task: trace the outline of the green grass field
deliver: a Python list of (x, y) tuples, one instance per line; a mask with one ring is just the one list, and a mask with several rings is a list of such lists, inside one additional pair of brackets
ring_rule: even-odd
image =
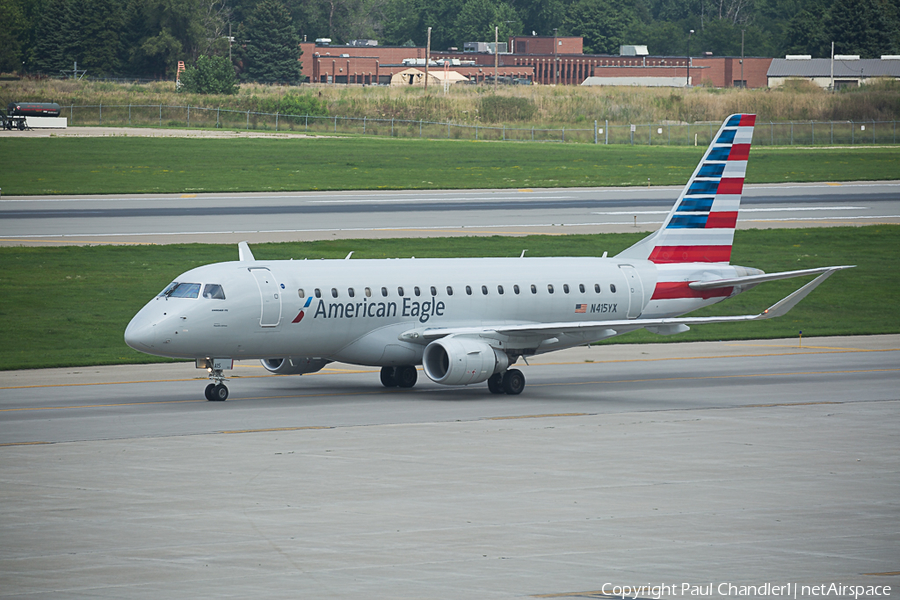
[[(395, 189), (507, 188), (648, 185), (682, 185), (689, 178), (705, 147), (632, 147), (574, 144), (344, 138), (304, 139), (167, 139), (115, 137), (101, 138), (47, 138), (29, 139), (0, 137), (0, 187), (5, 195), (163, 193)], [(896, 179), (900, 160), (900, 147), (835, 149), (754, 148), (748, 170), (747, 183)]]
[[(0, 340), (0, 369), (8, 369), (150, 362), (160, 360), (129, 349), (122, 340), (125, 326), (138, 309), (180, 273), (201, 264), (237, 259), (237, 246), (199, 245), (0, 248)], [(832, 265), (855, 264), (859, 267), (835, 274), (785, 317), (761, 322), (699, 326), (687, 333), (666, 338), (640, 331), (615, 339), (622, 342), (678, 341), (790, 337), (802, 330), (805, 336), (900, 333), (900, 313), (897, 309), (900, 281), (890, 270), (900, 261), (900, 225), (790, 230), (753, 230), (736, 232), (732, 263), (761, 268), (769, 272)], [(594, 235), (385, 240), (362, 240), (254, 245), (256, 258), (342, 258), (353, 249), (355, 258), (481, 256), (518, 256), (525, 247), (529, 256), (571, 256), (600, 255), (604, 250), (614, 255), (640, 238), (641, 234)], [(701, 314), (738, 314), (759, 312), (801, 285), (801, 280), (771, 282), (706, 310)]]

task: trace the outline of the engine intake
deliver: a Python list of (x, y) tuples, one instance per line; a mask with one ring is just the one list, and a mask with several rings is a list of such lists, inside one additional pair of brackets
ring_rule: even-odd
[(283, 375), (299, 375), (313, 373), (319, 371), (331, 361), (322, 358), (304, 357), (289, 357), (287, 358), (275, 358), (261, 359), (262, 366), (268, 371), (274, 374)]
[(430, 343), (424, 350), (423, 365), (426, 375), (434, 382), (445, 385), (467, 385), (485, 381), (495, 373), (505, 371), (509, 365), (509, 357), (483, 341), (467, 338), (447, 337)]

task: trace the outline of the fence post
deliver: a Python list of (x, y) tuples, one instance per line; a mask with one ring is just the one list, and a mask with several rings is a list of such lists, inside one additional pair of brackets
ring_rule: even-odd
[(275, 130), (277, 134), (278, 131), (279, 119), (279, 111), (276, 111), (276, 126)]
[(688, 141), (688, 145), (690, 145), (690, 137), (691, 139), (690, 132), (690, 123), (688, 123), (687, 135)]
[(309, 116), (307, 113), (305, 116), (305, 131), (308, 131), (308, 122)]
[(834, 121), (831, 121), (830, 123), (831, 137), (831, 142), (830, 142), (833, 146), (834, 142)]
[(851, 130), (851, 144), (852, 146), (855, 142), (855, 128), (852, 119), (850, 120)]
[(597, 120), (594, 120), (594, 144), (596, 145), (598, 142), (598, 135)]
[(159, 106), (159, 125), (161, 128), (161, 103)]
[(774, 147), (774, 122), (770, 122), (771, 132), (771, 141), (770, 145), (773, 145)]
[(419, 136), (421, 139), (422, 135), (422, 120), (420, 117), (419, 124)]
[(220, 128), (220, 108), (217, 108), (217, 120), (216, 127), (219, 128)]
[[(447, 126), (447, 139), (450, 139), (450, 122), (448, 119)], [(392, 120), (392, 129), (393, 127), (393, 118)]]
[(368, 117), (364, 116), (364, 124), (363, 133), (365, 136), (366, 132), (366, 128), (367, 118)]
[(70, 119), (73, 125), (74, 125), (74, 105), (73, 103), (70, 107)]
[(100, 102), (99, 105), (99, 125), (102, 125), (102, 102)]
[[(478, 124), (476, 121), (475, 130), (475, 136), (476, 142), (478, 139)], [(532, 142), (533, 140), (533, 131), (532, 133)]]
[[(505, 142), (506, 139), (505, 136), (505, 124), (503, 124), (502, 129), (502, 138)], [(564, 135), (563, 133), (563, 137), (564, 139)]]
[(648, 146), (652, 145), (652, 128), (653, 128), (652, 124), (648, 124)]
[(129, 104), (129, 111), (128, 121), (129, 127), (131, 124), (131, 104)]
[(335, 114), (334, 121), (334, 128), (333, 132), (336, 133), (337, 117)]
[(815, 143), (814, 130), (814, 121), (811, 121), (811, 135), (812, 145), (816, 144)]
[(534, 141), (534, 131), (535, 129), (533, 125), (531, 135), (531, 141)]
[(190, 128), (190, 105), (188, 105), (187, 108), (187, 127)]
[(794, 135), (794, 130), (793, 123), (791, 120), (790, 125), (790, 143), (791, 147), (793, 145)]
[(246, 130), (249, 130), (249, 118), (250, 110), (248, 109), (246, 116)]
[[(391, 122), (391, 137), (395, 136), (394, 135), (394, 117), (392, 117)], [(449, 124), (448, 126), (448, 139), (449, 137)]]
[(566, 129), (564, 126), (562, 129), (562, 139), (564, 145), (566, 142)]
[(876, 142), (875, 127), (875, 121), (873, 118), (872, 123), (872, 128), (873, 144), (877, 143)]
[(605, 120), (605, 145), (608, 145), (609, 133), (609, 127), (608, 120), (609, 119)]

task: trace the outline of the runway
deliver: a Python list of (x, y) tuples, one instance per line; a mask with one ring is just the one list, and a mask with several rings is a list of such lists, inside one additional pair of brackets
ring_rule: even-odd
[[(657, 229), (680, 192), (680, 187), (608, 188), (364, 192), (331, 192), (63, 197), (4, 197), (0, 202), (0, 245), (38, 245), (120, 243), (221, 243), (400, 237), (593, 233), (651, 231)], [(900, 182), (858, 182), (797, 184), (751, 185), (745, 186), (738, 228), (798, 227), (900, 223)]]
[[(201, 401), (205, 374), (183, 364), (0, 372), (0, 582), (0, 597), (65, 598), (221, 597), (442, 598), (610, 597), (615, 585), (672, 585), (661, 597), (689, 597), (690, 586), (711, 586), (716, 597), (722, 585), (794, 585), (797, 597), (815, 597), (801, 587), (832, 583), (867, 588), (897, 586), (900, 573), (900, 439), (895, 433), (900, 404), (900, 335), (792, 340), (601, 346), (554, 353), (521, 366), (529, 383), (521, 397), (491, 396), (483, 385), (444, 389), (423, 377), (412, 391), (384, 390), (374, 370), (336, 365), (317, 375), (278, 378), (249, 363), (237, 367), (227, 403)], [(636, 596), (654, 597), (650, 587)]]

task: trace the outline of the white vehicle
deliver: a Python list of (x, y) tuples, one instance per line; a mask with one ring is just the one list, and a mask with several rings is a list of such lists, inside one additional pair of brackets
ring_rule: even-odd
[[(841, 266), (765, 274), (761, 270), (729, 264), (755, 116), (736, 114), (725, 120), (660, 229), (614, 257), (479, 258), (350, 260), (257, 260), (245, 242), (239, 243), (239, 260), (198, 267), (180, 275), (132, 319), (125, 332), (125, 342), (134, 349), (159, 356), (190, 359), (209, 371), (208, 400), (226, 400), (225, 372), (233, 367), (233, 360), (258, 359), (274, 374), (300, 374), (316, 372), (332, 361), (381, 367), (381, 381), (384, 386), (408, 388), (416, 384), (418, 364), (432, 381), (446, 385), (467, 385), (485, 382), (492, 393), (520, 394), (526, 384), (522, 372), (512, 367), (521, 358), (590, 343), (644, 328), (663, 336), (687, 331), (691, 325), (764, 319), (783, 315)], [(762, 282), (814, 274), (819, 276), (759, 315), (713, 317), (680, 316), (736, 295)]]

